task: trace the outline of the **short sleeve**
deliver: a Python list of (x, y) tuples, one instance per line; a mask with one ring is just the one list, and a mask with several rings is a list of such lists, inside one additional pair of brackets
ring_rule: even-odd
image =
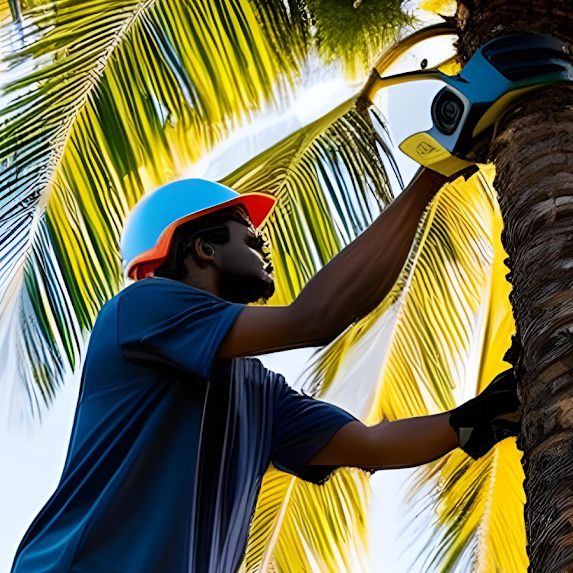
[(308, 465), (344, 425), (357, 419), (349, 413), (334, 405), (299, 393), (291, 388), (284, 381), (284, 388), (279, 392), (275, 407), (271, 461), (276, 468), (316, 484), (323, 484), (337, 466)]
[(118, 340), (123, 356), (127, 361), (143, 366), (169, 366), (188, 371), (204, 379), (210, 378), (213, 361), (219, 347), (244, 305), (231, 303), (207, 292), (171, 279), (156, 277), (141, 280), (141, 284), (131, 285), (118, 302)]

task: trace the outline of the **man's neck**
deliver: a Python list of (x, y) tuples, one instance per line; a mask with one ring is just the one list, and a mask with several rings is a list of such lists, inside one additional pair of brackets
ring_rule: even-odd
[(198, 272), (189, 272), (187, 276), (179, 281), (183, 283), (198, 289), (203, 290), (219, 297), (221, 296), (221, 292), (219, 282), (213, 272), (205, 272), (200, 271)]

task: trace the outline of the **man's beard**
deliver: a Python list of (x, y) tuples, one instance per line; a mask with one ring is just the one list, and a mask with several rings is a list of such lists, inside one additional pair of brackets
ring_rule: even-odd
[(244, 304), (256, 302), (266, 303), (269, 298), (274, 294), (275, 288), (274, 281), (269, 278), (265, 279), (261, 277), (248, 276), (230, 273), (224, 273), (221, 278), (221, 287), (222, 293), (221, 298), (230, 302)]

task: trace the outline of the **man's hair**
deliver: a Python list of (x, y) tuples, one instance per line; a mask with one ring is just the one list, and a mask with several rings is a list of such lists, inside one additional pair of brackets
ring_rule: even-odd
[(210, 213), (182, 224), (175, 230), (168, 255), (164, 262), (153, 271), (155, 276), (181, 280), (189, 274), (184, 261), (190, 249), (193, 258), (198, 267), (203, 267), (206, 263), (200, 259), (193, 248), (194, 239), (198, 237), (207, 242), (218, 244), (224, 244), (230, 241), (230, 232), (226, 223), (232, 219), (244, 218), (242, 213), (246, 213), (241, 207), (233, 206)]

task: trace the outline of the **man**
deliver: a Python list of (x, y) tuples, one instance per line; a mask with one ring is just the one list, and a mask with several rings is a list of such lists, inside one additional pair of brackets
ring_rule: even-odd
[(18, 550), (12, 572), (143, 573), (235, 573), (243, 558), (251, 519), (263, 475), (271, 462), (279, 469), (321, 485), (337, 466), (354, 466), (370, 470), (415, 466), (436, 460), (461, 444), (476, 458), (505, 436), (517, 434), (519, 417), (515, 381), (508, 374), (493, 382), (481, 395), (450, 412), (395, 421), (367, 427), (340, 408), (292, 391), (281, 375), (268, 370), (253, 356), (275, 351), (326, 344), (380, 303), (396, 280), (409, 252), (420, 216), (435, 193), (448, 180), (423, 168), (404, 192), (369, 227), (312, 278), (290, 306), (247, 306), (274, 294), (274, 283), (266, 246), (258, 229), (272, 210), (275, 198), (255, 193), (241, 195), (224, 186), (203, 180), (185, 180), (166, 185), (144, 198), (131, 212), (121, 241), (126, 274), (136, 280), (102, 307), (91, 335), (66, 464), (58, 488), (31, 525)]

